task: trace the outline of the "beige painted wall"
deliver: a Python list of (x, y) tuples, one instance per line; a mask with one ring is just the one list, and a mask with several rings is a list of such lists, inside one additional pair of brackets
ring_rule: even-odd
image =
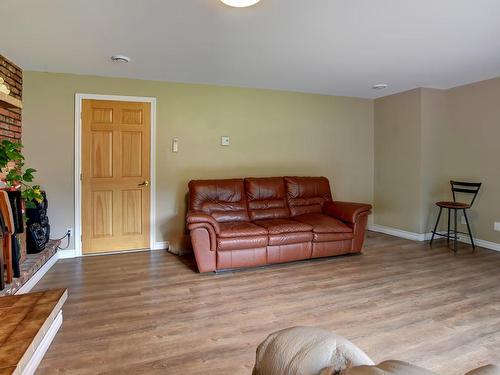
[[(437, 201), (450, 199), (449, 192), (450, 187), (449, 180), (443, 174), (443, 160), (446, 156), (442, 145), (450, 140), (446, 133), (445, 128), (448, 122), (447, 99), (447, 91), (441, 90), (423, 88), (420, 89), (421, 117), (421, 126), (420, 151), (421, 155), (420, 182), (420, 187), (421, 191), (420, 198), (420, 224), (418, 233), (429, 233), (433, 228), (438, 210), (435, 204)], [(444, 219), (442, 222), (444, 229)]]
[[(474, 236), (480, 239), (500, 243), (500, 233), (493, 230), (494, 221), (500, 221), (500, 166), (495, 162), (499, 151), (500, 127), (500, 78), (446, 90), (418, 89), (385, 97), (375, 100), (374, 111), (375, 142), (374, 223), (418, 233), (431, 232), (438, 210), (434, 204), (438, 200), (451, 200), (449, 180), (482, 181), (484, 185), (477, 202), (470, 213)], [(467, 229), (459, 221), (460, 231)]]
[(442, 145), (443, 150), (442, 169), (443, 179), (463, 179), (473, 181), (480, 181), (484, 183), (476, 205), (472, 212), (472, 224), (476, 237), (485, 240), (500, 243), (500, 232), (493, 230), (494, 222), (500, 222), (500, 166), (498, 162), (500, 151), (500, 78), (498, 78), (447, 90), (447, 104), (449, 120), (445, 127)]
[(374, 185), (374, 223), (380, 225), (391, 227), (413, 232), (418, 232), (420, 228), (421, 193), (420, 182), (421, 154), (420, 144), (421, 136), (421, 89), (417, 89), (406, 92), (388, 96), (375, 100), (374, 119), (375, 128), (374, 143), (375, 160)]
[[(157, 231), (158, 241), (167, 240), (178, 249), (182, 249), (186, 203), (187, 182), (194, 178), (219, 178), (248, 176), (303, 175), (325, 175), (330, 179), (336, 199), (369, 202), (373, 201), (373, 100), (274, 91), (233, 88), (87, 76), (33, 72), (27, 71), (24, 76), (23, 142), (29, 164), (38, 169), (37, 180), (49, 193), (49, 213), (52, 224), (53, 237), (63, 235), (66, 228), (74, 225), (74, 93), (86, 93), (157, 97), (157, 102)], [(180, 138), (179, 153), (170, 153), (172, 136)], [(225, 148), (220, 146), (220, 135), (230, 135), (232, 146)]]

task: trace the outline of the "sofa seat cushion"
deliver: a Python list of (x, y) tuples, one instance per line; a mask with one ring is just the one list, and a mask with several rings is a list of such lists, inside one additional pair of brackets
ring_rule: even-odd
[(287, 233), (306, 232), (311, 232), (313, 228), (309, 224), (301, 222), (295, 220), (285, 219), (272, 219), (268, 220), (258, 220), (253, 223), (266, 229), (270, 235)]
[(354, 233), (352, 232), (341, 232), (339, 233), (314, 233), (313, 236), (313, 241), (316, 242), (324, 242), (337, 241), (350, 240), (354, 238)]
[(311, 225), (314, 233), (351, 233), (353, 232), (352, 228), (351, 228), (339, 220), (323, 214), (311, 213), (313, 214), (307, 214), (301, 215), (294, 217), (294, 221), (295, 220)]
[(268, 234), (267, 230), (262, 227), (249, 222), (228, 222), (224, 223), (219, 223), (220, 233), (219, 237), (226, 238), (246, 237), (253, 236), (265, 236)]
[(280, 234), (269, 234), (269, 246), (277, 246), (302, 243), (309, 242), (313, 241), (313, 234), (310, 230), (309, 232), (282, 233)]
[(227, 238), (217, 237), (217, 251), (238, 250), (247, 250), (261, 248), (266, 248), (268, 244), (268, 239), (267, 235), (263, 236), (257, 236), (239, 237)]

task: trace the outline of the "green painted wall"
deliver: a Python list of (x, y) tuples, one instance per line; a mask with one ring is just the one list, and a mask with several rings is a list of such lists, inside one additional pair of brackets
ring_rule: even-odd
[[(184, 246), (187, 181), (196, 178), (219, 178), (253, 176), (306, 175), (325, 175), (330, 179), (335, 197), (342, 200), (373, 202), (373, 100), (275, 91), (186, 84), (25, 71), (24, 76), (23, 143), (29, 164), (38, 169), (38, 182), (48, 191), (50, 202), (49, 212), (54, 236), (63, 235), (67, 227), (74, 227), (74, 93), (85, 93), (157, 97), (157, 241), (169, 241), (175, 251), (182, 251)], [(171, 153), (171, 140), (174, 136), (179, 138), (179, 154)], [(220, 147), (221, 135), (231, 136), (231, 147)]]

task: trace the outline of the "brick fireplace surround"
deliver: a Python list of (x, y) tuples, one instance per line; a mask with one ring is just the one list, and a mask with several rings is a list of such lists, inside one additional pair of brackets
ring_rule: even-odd
[[(0, 290), (0, 296), (11, 295), (19, 291), (24, 292), (29, 282), (33, 282), (32, 277), (47, 263), (53, 263), (56, 258), (52, 258), (57, 252), (58, 241), (50, 241), (45, 250), (38, 254), (26, 255), (25, 232), (19, 236), (21, 243), (22, 252), (21, 271), (21, 277), (16, 279), (3, 290)], [(8, 139), (12, 141), (21, 141), (22, 133), (22, 114), (21, 109), (11, 108), (7, 109), (0, 107), (0, 141), (4, 139)], [(23, 84), (22, 69), (4, 56), (0, 55), (0, 75), (4, 80), (6, 85), (10, 91), (10, 96), (22, 101), (22, 90)]]
[[(4, 139), (15, 140), (21, 140), (22, 131), (21, 122), (22, 118), (21, 109), (8, 109), (0, 108), (0, 140)], [(22, 86), (23, 82), (22, 73), (22, 69), (11, 61), (0, 54), (0, 76), (4, 79), (5, 83), (10, 90), (10, 95), (22, 101)]]

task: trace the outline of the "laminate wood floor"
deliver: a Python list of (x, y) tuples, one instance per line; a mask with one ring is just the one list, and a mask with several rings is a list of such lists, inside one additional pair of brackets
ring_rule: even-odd
[(426, 244), (368, 232), (364, 255), (309, 261), (230, 273), (201, 275), (193, 271), (194, 263), (192, 257), (178, 257), (162, 251), (60, 260), (34, 289), (69, 288), (69, 297), (64, 307), (64, 323), (39, 368), (37, 374), (251, 374), (256, 347), (269, 333), (287, 327), (300, 325), (319, 326), (335, 331), (356, 343), (376, 362), (386, 359), (405, 360), (445, 375), (463, 374), (470, 369), (486, 363), (500, 363), (500, 253), (481, 249), (474, 254), (463, 244), (457, 256), (447, 249), (443, 240), (437, 241), (432, 249)]

